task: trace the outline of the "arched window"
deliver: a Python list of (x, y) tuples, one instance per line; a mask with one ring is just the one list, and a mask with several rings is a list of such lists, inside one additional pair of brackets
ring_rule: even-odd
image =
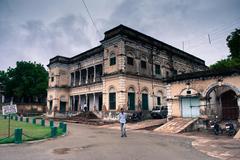
[(144, 89), (142, 92), (142, 109), (144, 110), (148, 110), (148, 93), (147, 89)]
[(135, 93), (134, 88), (130, 87), (128, 91), (128, 109), (131, 110), (135, 110)]
[(116, 63), (116, 57), (115, 53), (112, 52), (110, 55), (110, 63), (109, 61), (110, 66), (117, 64)]
[(109, 91), (109, 109), (111, 110), (115, 110), (116, 108), (116, 93), (114, 88), (112, 86)]

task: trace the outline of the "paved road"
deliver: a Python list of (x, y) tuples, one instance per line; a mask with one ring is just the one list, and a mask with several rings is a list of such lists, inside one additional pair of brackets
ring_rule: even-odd
[(191, 145), (191, 140), (180, 137), (175, 137), (144, 133), (133, 131), (129, 132), (127, 138), (120, 138), (119, 131), (100, 128), (97, 128), (93, 126), (88, 126), (77, 124), (69, 124), (70, 132), (68, 136), (33, 144), (24, 144), (12, 146), (0, 146), (0, 160), (65, 160), (63, 159), (72, 160), (151, 160), (149, 159), (168, 160), (214, 160), (214, 159), (194, 149)]

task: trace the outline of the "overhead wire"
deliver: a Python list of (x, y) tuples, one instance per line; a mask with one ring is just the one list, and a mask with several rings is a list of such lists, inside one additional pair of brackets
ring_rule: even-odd
[[(202, 39), (197, 39), (193, 41), (188, 40), (187, 43), (188, 41), (188, 46), (184, 46), (189, 50), (197, 50), (195, 49), (199, 48), (204, 45), (209, 45), (213, 46), (217, 41), (224, 39), (226, 39), (228, 34), (232, 31), (239, 26), (240, 26), (240, 24), (239, 22), (235, 22), (230, 25), (226, 26), (226, 24), (224, 28), (221, 28), (214, 32), (210, 32), (207, 34), (203, 36), (202, 35)], [(210, 41), (209, 43), (209, 39), (210, 37)], [(209, 34), (209, 38), (208, 36)]]
[(100, 37), (101, 37), (101, 35), (99, 31), (95, 22), (94, 23), (93, 17), (92, 17), (90, 12), (84, 0), (82, 0), (82, 2), (87, 12), (88, 16), (89, 16), (94, 27)]
[[(240, 17), (237, 18), (228, 23), (225, 23), (219, 26), (219, 25), (213, 28), (209, 29), (206, 33), (199, 36), (199, 35), (189, 39), (183, 41), (179, 41), (179, 42), (184, 43), (184, 47), (186, 50), (190, 50), (198, 48), (203, 45), (211, 45), (215, 43), (217, 41), (219, 41), (219, 39), (226, 38), (226, 34), (230, 34), (228, 33), (234, 30), (233, 29), (238, 27), (239, 25), (240, 27)], [(176, 41), (175, 43), (177, 43)]]
[(203, 39), (205, 40), (207, 36), (207, 34), (211, 34), (210, 35), (221, 33), (223, 31), (233, 27), (237, 25), (240, 25), (240, 21), (237, 20), (240, 20), (240, 17), (239, 17), (235, 19), (229, 23), (226, 23), (219, 26), (217, 26), (208, 30), (205, 34), (204, 32), (201, 36), (195, 36), (192, 38), (185, 40), (183, 41), (187, 42), (185, 41), (190, 41), (198, 39), (199, 41), (199, 39)]

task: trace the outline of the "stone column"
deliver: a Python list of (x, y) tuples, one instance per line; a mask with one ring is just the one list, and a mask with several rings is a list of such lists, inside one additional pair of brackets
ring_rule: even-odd
[(78, 111), (81, 111), (81, 99), (80, 95), (78, 95), (79, 99), (78, 104), (79, 102), (78, 107)]
[(73, 86), (76, 86), (75, 82), (76, 84), (76, 72), (72, 72), (74, 73), (74, 77)]
[(81, 85), (81, 70), (79, 70), (79, 85)]
[(88, 68), (86, 68), (86, 85), (88, 82)]
[(96, 109), (96, 93), (93, 93), (93, 102), (94, 106), (93, 104), (94, 108), (94, 112)]
[[(95, 80), (96, 78), (96, 66), (94, 64), (94, 73), (93, 82), (97, 81)], [(95, 94), (94, 93), (94, 95), (95, 95)]]
[(72, 109), (70, 110), (74, 111), (75, 103), (75, 95), (73, 95), (73, 98)]
[(203, 118), (208, 118), (208, 113), (207, 115), (208, 111), (207, 109), (209, 109), (207, 107), (206, 98), (200, 98), (200, 109), (199, 107), (200, 111), (200, 117)]
[(87, 103), (88, 101), (88, 94), (86, 94), (86, 100), (85, 104), (86, 102), (87, 107), (87, 109), (88, 111), (90, 107), (88, 105), (90, 104)]

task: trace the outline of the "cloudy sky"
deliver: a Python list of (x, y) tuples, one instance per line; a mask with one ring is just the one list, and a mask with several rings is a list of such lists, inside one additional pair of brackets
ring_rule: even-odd
[[(91, 21), (81, 0), (0, 0), (0, 70), (5, 70), (10, 66), (14, 66), (18, 60), (33, 61), (47, 65), (50, 58), (59, 55), (70, 57), (96, 46), (100, 44), (99, 41), (103, 39), (105, 31), (110, 29), (120, 24), (126, 25), (176, 47), (182, 50), (184, 42), (184, 50), (205, 60), (207, 65), (211, 64), (229, 55), (229, 51), (226, 45), (226, 38), (229, 33), (233, 31), (236, 27), (240, 28), (240, 0), (142, 0), (84, 0), (89, 10), (100, 33), (98, 34)], [(209, 42), (208, 35), (209, 33), (211, 44)]]

